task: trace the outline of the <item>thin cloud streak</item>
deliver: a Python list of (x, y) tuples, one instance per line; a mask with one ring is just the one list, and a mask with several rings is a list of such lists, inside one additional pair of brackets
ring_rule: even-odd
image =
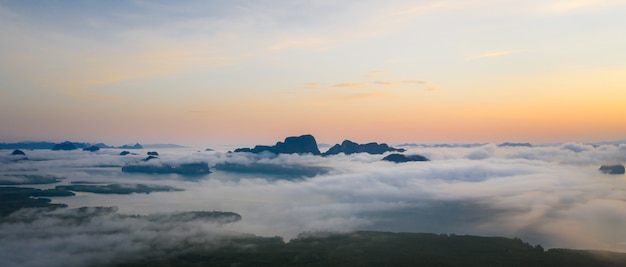
[(348, 88), (360, 88), (368, 86), (368, 83), (356, 82), (351, 82), (349, 83), (343, 83), (330, 86), (332, 88), (343, 88), (341, 89)]
[(500, 51), (494, 51), (486, 52), (481, 54), (465, 57), (465, 60), (469, 61), (474, 60), (480, 59), (487, 58), (501, 57), (519, 53), (521, 51), (517, 50), (504, 50)]
[(389, 74), (389, 72), (387, 71), (372, 71), (365, 76), (368, 78), (369, 78), (373, 79), (379, 77), (379, 76)]

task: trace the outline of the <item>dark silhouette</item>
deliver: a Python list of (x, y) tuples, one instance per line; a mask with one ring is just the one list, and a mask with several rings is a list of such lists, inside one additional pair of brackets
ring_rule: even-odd
[(166, 192), (182, 191), (184, 190), (168, 186), (151, 185), (139, 184), (119, 184), (97, 185), (88, 185), (82, 184), (80, 185), (76, 185), (56, 186), (55, 189), (58, 190), (66, 191), (87, 192), (99, 194), (122, 194), (143, 193), (148, 194), (152, 192)]
[(95, 146), (91, 146), (86, 148), (81, 149), (84, 151), (95, 152), (100, 150), (100, 147), (93, 145)]
[(154, 151), (151, 151), (146, 153), (148, 154), (146, 155), (151, 156), (159, 156), (158, 152)]
[(391, 154), (383, 158), (382, 160), (389, 161), (397, 163), (411, 162), (414, 161), (429, 161), (429, 159), (423, 156), (419, 155), (407, 155), (399, 154), (395, 153), (397, 154)]
[(148, 161), (154, 159), (158, 159), (158, 157), (156, 156), (150, 155), (143, 160), (144, 161)]
[(295, 153), (300, 154), (304, 154), (309, 153), (315, 155), (319, 155), (321, 154), (318, 148), (317, 143), (315, 139), (312, 135), (309, 134), (296, 137), (287, 137), (284, 142), (277, 142), (275, 146), (270, 146), (258, 145), (251, 149), (249, 148), (239, 148), (233, 151), (236, 152), (241, 152), (260, 153), (264, 151), (271, 152), (277, 154), (291, 154)]
[(516, 143), (505, 142), (505, 143), (500, 144), (496, 145), (499, 147), (532, 147), (532, 144), (528, 143)]
[(618, 164), (616, 165), (603, 165), (598, 169), (602, 172), (606, 174), (625, 174), (625, 169), (624, 165)]
[(9, 143), (0, 143), (0, 149), (51, 149), (54, 147), (55, 143), (51, 142), (35, 142), (25, 141), (27, 142)]
[(79, 149), (70, 141), (65, 141), (65, 142), (57, 144), (56, 143), (52, 149), (52, 150), (57, 151), (62, 150), (66, 151)]
[(119, 147), (119, 148), (124, 149), (143, 149), (143, 146), (138, 143), (134, 144), (136, 145), (124, 145)]
[(324, 156), (331, 155), (335, 155), (341, 153), (343, 153), (347, 155), (356, 153), (382, 154), (386, 152), (404, 152), (406, 149), (401, 149), (391, 147), (384, 143), (379, 144), (374, 142), (365, 144), (358, 144), (349, 140), (346, 140), (341, 143), (341, 145), (337, 144), (332, 147), (326, 152), (323, 154)]
[(534, 246), (517, 238), (489, 237), (448, 234), (402, 233), (359, 231), (348, 233), (303, 233), (286, 243), (279, 237), (259, 237), (250, 235), (227, 240), (229, 245), (218, 249), (186, 247), (179, 254), (174, 253), (161, 257), (142, 257), (132, 258), (118, 266), (306, 266), (310, 267), (325, 266), (540, 266), (566, 266), (570, 267), (587, 266), (623, 267), (626, 260), (626, 253), (581, 250), (553, 249), (545, 251), (539, 246)]
[(24, 152), (18, 149), (16, 149), (10, 154), (12, 162), (13, 161), (18, 161), (29, 160), (29, 159)]
[(130, 154), (130, 152), (126, 150), (125, 150), (119, 153), (121, 154), (118, 155), (124, 156)]
[(67, 207), (65, 204), (55, 204), (51, 203), (51, 199), (43, 197), (47, 197), (74, 196), (74, 193), (65, 190), (51, 189), (42, 190), (40, 189), (20, 187), (0, 187), (0, 206), (0, 218), (8, 215), (22, 208), (47, 208), (51, 210), (53, 209)]
[(21, 155), (25, 156), (26, 154), (22, 151), (18, 149), (14, 150), (11, 154), (12, 155)]

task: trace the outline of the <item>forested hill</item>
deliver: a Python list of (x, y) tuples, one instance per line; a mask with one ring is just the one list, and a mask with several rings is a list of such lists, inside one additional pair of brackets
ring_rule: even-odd
[(183, 253), (170, 255), (164, 258), (149, 258), (113, 265), (118, 267), (137, 266), (312, 266), (478, 266), (567, 266), (572, 267), (581, 266), (626, 266), (626, 253), (559, 249), (544, 250), (540, 245), (533, 246), (518, 239), (495, 237), (486, 237), (413, 233), (365, 232), (355, 232), (342, 234), (303, 234), (285, 244), (280, 237), (270, 238), (252, 237), (231, 241), (228, 246), (212, 251), (189, 248)]

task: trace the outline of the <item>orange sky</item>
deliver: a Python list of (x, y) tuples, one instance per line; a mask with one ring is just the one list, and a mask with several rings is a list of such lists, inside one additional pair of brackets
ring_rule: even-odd
[(336, 143), (348, 138), (356, 141), (405, 142), (591, 142), (626, 138), (626, 59), (625, 4), (621, 1), (481, 1), (394, 1), (375, 3), (348, 1), (338, 3), (312, 2), (300, 5), (286, 5), (280, 2), (255, 3), (187, 3), (177, 7), (145, 3), (119, 3), (103, 6), (99, 3), (67, 3), (51, 6), (10, 1), (0, 4), (0, 89), (0, 142), (31, 140), (107, 142), (112, 144), (165, 142), (192, 145), (273, 143), (289, 135), (312, 133), (323, 143)]

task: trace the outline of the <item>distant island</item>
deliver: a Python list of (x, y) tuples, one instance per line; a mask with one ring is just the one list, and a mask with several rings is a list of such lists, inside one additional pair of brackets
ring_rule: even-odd
[(499, 147), (533, 147), (533, 145), (529, 143), (516, 143), (507, 142), (496, 145)]
[(312, 135), (308, 134), (307, 135), (288, 137), (282, 142), (277, 142), (274, 146), (258, 145), (253, 148), (239, 148), (234, 150), (234, 152), (241, 152), (260, 153), (265, 151), (277, 154), (304, 154), (309, 153), (315, 155), (321, 155), (315, 139)]
[(602, 165), (599, 169), (602, 173), (609, 174), (625, 174), (625, 166), (621, 164), (618, 164), (614, 165)]
[(387, 156), (382, 159), (382, 160), (387, 161), (398, 163), (412, 162), (415, 161), (429, 161), (429, 159), (423, 156), (419, 155), (407, 155), (394, 153)]
[(269, 152), (277, 154), (307, 154), (327, 156), (343, 153), (347, 155), (357, 153), (382, 154), (386, 152), (404, 152), (406, 149), (391, 147), (384, 143), (381, 144), (374, 142), (363, 144), (358, 144), (349, 140), (344, 140), (341, 144), (337, 144), (333, 146), (327, 151), (323, 153), (320, 152), (315, 138), (309, 134), (298, 136), (293, 136), (285, 138), (284, 142), (277, 142), (274, 146), (262, 145), (257, 145), (253, 148), (239, 148), (234, 150), (234, 152), (245, 152), (254, 153)]
[(0, 143), (0, 149), (6, 149), (43, 150), (72, 150), (81, 149), (93, 152), (98, 150), (96, 149), (142, 149), (146, 148), (153, 149), (162, 149), (183, 148), (187, 148), (185, 146), (174, 144), (152, 144), (142, 145), (138, 143), (119, 146), (111, 146), (104, 143), (75, 142), (71, 141), (66, 141), (59, 143), (43, 141), (22, 141), (24, 142), (6, 143)]
[(343, 153), (347, 155), (357, 153), (380, 154), (387, 152), (403, 152), (406, 150), (401, 148), (400, 149), (391, 147), (384, 143), (379, 144), (375, 142), (368, 143), (364, 144), (358, 144), (349, 140), (344, 140), (341, 144), (337, 144), (333, 146), (327, 151), (323, 155), (325, 156), (338, 154)]

